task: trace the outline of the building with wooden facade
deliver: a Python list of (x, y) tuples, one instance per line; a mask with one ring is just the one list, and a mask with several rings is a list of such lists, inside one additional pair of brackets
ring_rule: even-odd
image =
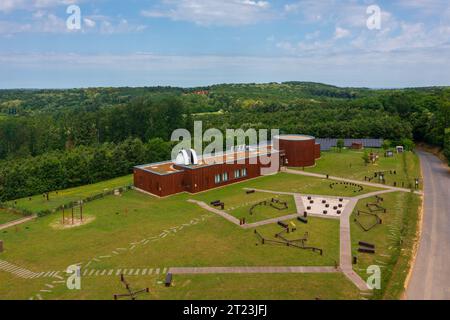
[(175, 160), (134, 167), (134, 185), (136, 189), (161, 197), (164, 197), (183, 192), (196, 193), (266, 175), (277, 173), (281, 166), (300, 167), (313, 166), (316, 159), (320, 157), (320, 145), (316, 144), (314, 137), (299, 135), (282, 135), (274, 138), (273, 144), (269, 144), (263, 147), (256, 147), (248, 146), (217, 155), (210, 155), (199, 158), (194, 150), (181, 150)]

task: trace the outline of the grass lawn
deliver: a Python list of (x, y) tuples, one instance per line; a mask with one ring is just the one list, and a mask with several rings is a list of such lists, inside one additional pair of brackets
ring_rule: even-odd
[[(194, 275), (176, 275), (173, 279), (172, 287), (166, 288), (163, 283), (165, 276), (131, 276), (126, 278), (134, 290), (150, 287), (150, 294), (139, 295), (138, 300), (204, 300), (208, 299), (221, 300), (256, 300), (260, 299), (281, 300), (312, 300), (316, 299), (329, 300), (346, 299), (356, 300), (360, 298), (360, 292), (343, 274), (338, 273), (334, 274), (248, 274), (242, 275), (234, 274)], [(85, 299), (91, 299), (95, 297), (102, 300), (113, 300), (113, 294), (127, 293), (120, 281), (118, 276), (110, 277), (87, 277), (82, 279), (82, 290), (76, 291), (71, 291), (60, 285), (54, 288), (53, 299), (57, 297), (62, 300)], [(4, 299), (13, 299), (17, 296), (13, 290), (5, 290), (9, 288), (19, 288), (25, 285), (30, 286), (29, 281), (11, 277), (2, 279), (4, 286), (0, 287), (0, 296)], [(42, 289), (48, 289), (45, 285), (46, 281), (40, 281), (34, 280), (34, 290), (38, 292)], [(50, 298), (48, 294), (41, 293), (44, 298)]]
[[(299, 226), (298, 235), (308, 231), (311, 236), (311, 244), (318, 244), (324, 248), (324, 255), (298, 249), (284, 247), (256, 245), (258, 241), (252, 230), (243, 230), (220, 217), (209, 213), (194, 204), (188, 203), (189, 195), (183, 194), (163, 199), (158, 199), (130, 190), (121, 197), (111, 196), (84, 205), (85, 217), (96, 217), (92, 222), (81, 227), (62, 230), (52, 228), (53, 224), (58, 223), (61, 217), (59, 213), (50, 215), (22, 225), (18, 230), (9, 229), (0, 234), (5, 244), (5, 252), (1, 254), (1, 259), (36, 272), (58, 270), (65, 270), (69, 265), (77, 263), (89, 264), (89, 268), (102, 269), (133, 268), (157, 268), (211, 266), (286, 266), (309, 265), (333, 265), (338, 253), (338, 225), (337, 221), (314, 219), (310, 224)], [(12, 291), (7, 285), (0, 288), (0, 298), (11, 298), (26, 299), (36, 294), (50, 280), (46, 279), (24, 280), (13, 278), (10, 274), (0, 271), (0, 282), (7, 284), (12, 282), (17, 283)], [(101, 288), (106, 280), (101, 277), (88, 277), (86, 281), (93, 290), (69, 291), (62, 286), (56, 288), (50, 293), (43, 294), (45, 299), (70, 298), (111, 299), (111, 292)], [(205, 289), (197, 294), (207, 298), (217, 297), (213, 287), (211, 292)], [(269, 290), (273, 287), (273, 277), (269, 277), (266, 283), (257, 284)], [(273, 226), (261, 227), (261, 232), (273, 233), (279, 227)], [(338, 275), (331, 275), (340, 282), (347, 283)], [(119, 248), (126, 249), (116, 256), (113, 252)], [(117, 278), (111, 277), (111, 286), (116, 284)], [(150, 241), (166, 234), (164, 237), (156, 241)], [(269, 293), (266, 298), (277, 298)], [(200, 287), (205, 284), (200, 283), (193, 285)], [(178, 295), (185, 294), (181, 290)]]
[[(247, 201), (251, 196), (245, 194), (244, 188), (257, 189), (274, 191), (298, 193), (337, 196), (355, 196), (379, 190), (378, 188), (368, 187), (364, 187), (363, 192), (356, 192), (352, 189), (348, 189), (341, 187), (330, 188), (330, 184), (337, 181), (286, 173), (278, 173), (277, 175), (267, 176), (254, 179), (235, 184), (230, 185), (204, 193), (189, 196), (193, 199), (200, 200), (209, 203), (216, 200), (224, 201), (226, 206), (231, 206), (242, 205), (242, 202)], [(270, 198), (270, 194), (257, 193), (255, 197)]]
[[(405, 193), (397, 192), (383, 195), (384, 201), (380, 205), (387, 209), (387, 213), (378, 213), (383, 222), (379, 225), (366, 233), (354, 222), (355, 214), (351, 216), (351, 226), (352, 248), (353, 254), (358, 256), (358, 263), (354, 267), (355, 271), (364, 279), (368, 277), (366, 271), (369, 266), (373, 265), (377, 265), (381, 267), (382, 277), (382, 289), (375, 291), (375, 298), (383, 298), (398, 299), (403, 291), (403, 286), (409, 267), (418, 219), (418, 208), (420, 204), (420, 197), (411, 193)], [(369, 242), (376, 245), (376, 255), (357, 253), (359, 241)], [(360, 201), (357, 206), (357, 210), (368, 211), (365, 204), (376, 202), (374, 198), (368, 198)], [(366, 223), (369, 223), (366, 217)]]
[(249, 274), (247, 275), (206, 275), (176, 276), (174, 279), (174, 287), (170, 288), (166, 288), (159, 286), (155, 287), (154, 297), (158, 299), (205, 299), (203, 292), (208, 291), (210, 299), (246, 299), (253, 300), (262, 299), (309, 300), (320, 299), (324, 300), (329, 299), (359, 299), (359, 292), (355, 286), (345, 278), (344, 274)]
[[(403, 154), (396, 154), (391, 158), (385, 158), (383, 149), (372, 149), (381, 156), (375, 164), (365, 165), (362, 159), (364, 151), (358, 150), (359, 151), (346, 149), (341, 152), (335, 151), (327, 151), (322, 153), (321, 159), (317, 160), (315, 167), (308, 168), (304, 169), (309, 172), (326, 174), (360, 180), (364, 181), (364, 176), (372, 177), (376, 171), (384, 171), (395, 170), (397, 175), (385, 174), (386, 184), (392, 186), (394, 182), (397, 182), (397, 186), (401, 187), (403, 182), (405, 187), (409, 187), (410, 183), (414, 185), (414, 178), (421, 178), (420, 169), (420, 164), (419, 159), (413, 152), (406, 152)], [(379, 182), (375, 177), (371, 182)]]
[(16, 220), (23, 218), (24, 217), (20, 214), (12, 212), (8, 210), (0, 209), (0, 225), (3, 224)]
[(52, 210), (64, 204), (81, 200), (87, 197), (99, 194), (106, 190), (111, 190), (115, 188), (131, 185), (133, 183), (133, 179), (132, 175), (128, 175), (94, 184), (77, 187), (56, 192), (51, 192), (49, 196), (49, 202), (41, 195), (36, 195), (30, 198), (25, 198), (17, 200), (17, 205), (12, 202), (7, 203), (12, 206), (15, 205), (17, 208), (29, 210), (35, 212), (45, 210)]

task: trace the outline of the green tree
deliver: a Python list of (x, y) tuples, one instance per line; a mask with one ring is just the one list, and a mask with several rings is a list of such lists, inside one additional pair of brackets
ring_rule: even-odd
[(369, 155), (367, 151), (364, 151), (362, 158), (366, 166), (369, 164), (370, 164), (370, 159)]
[(445, 131), (445, 137), (444, 150), (444, 154), (446, 157), (449, 163), (449, 167), (450, 165), (450, 128), (447, 128)]
[(391, 148), (392, 146), (392, 144), (390, 140), (386, 139), (383, 141), (382, 148), (385, 150), (387, 150)]
[(338, 139), (337, 142), (336, 146), (337, 146), (338, 151), (341, 152), (345, 145), (345, 144), (343, 139)]

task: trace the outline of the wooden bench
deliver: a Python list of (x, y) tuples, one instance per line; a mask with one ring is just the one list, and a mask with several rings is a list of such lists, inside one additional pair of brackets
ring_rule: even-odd
[(297, 217), (297, 220), (305, 224), (309, 223), (307, 222), (309, 221), (305, 218), (301, 217)]
[(361, 241), (360, 240), (358, 244), (361, 246), (373, 249), (375, 249), (375, 245), (373, 244)]
[(358, 252), (362, 253), (375, 254), (375, 249), (365, 248), (360, 248), (359, 247)]
[(285, 223), (281, 221), (278, 221), (278, 225), (282, 227), (287, 229), (289, 227), (288, 224)]

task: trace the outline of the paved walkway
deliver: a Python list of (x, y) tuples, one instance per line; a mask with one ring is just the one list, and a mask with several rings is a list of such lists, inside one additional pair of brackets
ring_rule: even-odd
[(221, 210), (216, 209), (203, 202), (191, 199), (189, 199), (188, 202), (193, 203), (198, 205), (204, 209), (216, 214), (224, 218), (234, 224), (240, 226), (240, 220), (231, 215)]
[[(345, 178), (332, 176), (327, 177), (329, 180), (333, 180), (353, 183), (368, 186), (385, 189), (389, 189), (394, 191), (407, 192), (411, 192), (411, 190), (406, 188), (402, 188), (385, 185), (376, 183)], [(306, 176), (319, 178), (326, 179), (327, 175), (308, 172), (297, 170), (289, 169), (285, 169), (287, 170), (283, 171), (292, 174), (294, 174)], [(414, 191), (414, 193), (422, 195), (424, 193), (421, 191)]]
[(260, 273), (336, 273), (341, 271), (333, 267), (309, 267), (295, 266), (293, 267), (205, 267), (183, 268), (170, 268), (168, 272), (174, 274), (229, 274)]
[(16, 220), (0, 225), (0, 230), (2, 230), (18, 225), (22, 224), (37, 218), (37, 216), (35, 215), (32, 216)]

